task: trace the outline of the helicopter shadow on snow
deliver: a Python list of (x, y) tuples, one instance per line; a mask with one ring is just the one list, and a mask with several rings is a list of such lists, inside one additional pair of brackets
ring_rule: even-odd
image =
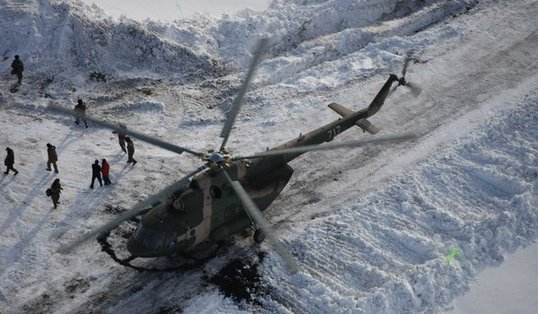
[[(203, 264), (192, 269), (169, 272), (140, 272), (133, 270), (130, 276), (121, 276), (125, 280), (118, 282), (111, 281), (108, 287), (101, 287), (93, 296), (86, 298), (95, 312), (104, 312), (116, 303), (131, 299), (144, 299), (148, 303), (159, 304), (159, 313), (182, 313), (183, 302), (187, 302), (192, 297), (191, 293), (209, 285), (215, 286), (224, 295), (238, 304), (245, 302), (260, 305), (259, 301), (264, 296), (271, 293), (271, 289), (268, 283), (264, 282), (263, 278), (258, 271), (258, 265), (262, 262), (267, 254), (256, 245), (242, 246), (230, 239), (218, 248), (216, 256), (211, 257)], [(179, 257), (162, 257), (146, 261), (142, 266), (151, 267), (165, 268), (175, 266), (183, 260)], [(159, 295), (152, 293), (152, 291), (174, 291), (174, 296), (168, 300)], [(197, 288), (190, 285), (188, 289), (177, 290), (177, 282), (188, 282), (199, 287)], [(151, 283), (152, 289), (147, 289), (148, 283)], [(83, 308), (90, 305), (86, 304), (80, 307)]]

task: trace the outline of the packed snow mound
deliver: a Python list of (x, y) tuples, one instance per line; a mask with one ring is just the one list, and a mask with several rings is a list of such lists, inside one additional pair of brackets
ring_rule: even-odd
[[(538, 156), (538, 134), (536, 105), (538, 94), (532, 92), (521, 99), (521, 105), (512, 111), (501, 112), (485, 129), (475, 131), (473, 136), (461, 138), (458, 142), (420, 161), (403, 176), (392, 179), (392, 184), (372, 195), (351, 197), (337, 212), (321, 219), (305, 230), (291, 244), (305, 271), (296, 277), (282, 276), (268, 266), (264, 275), (281, 288), (272, 290), (275, 294), (265, 305), (278, 311), (291, 308), (293, 312), (339, 313), (354, 309), (361, 313), (392, 313), (396, 308), (415, 313), (427, 313), (439, 311), (439, 305), (447, 304), (462, 291), (468, 289), (468, 278), (485, 264), (495, 264), (503, 261), (503, 253), (527, 244), (538, 235), (538, 200), (537, 196)], [(450, 252), (458, 252), (450, 258)]]
[[(275, 1), (267, 12), (243, 11), (236, 15), (225, 15), (220, 19), (198, 15), (193, 18), (166, 23), (151, 21), (138, 22), (127, 18), (113, 19), (95, 5), (89, 6), (78, 0), (42, 0), (13, 2), (8, 0), (1, 0), (0, 27), (5, 30), (0, 39), (0, 52), (6, 59), (18, 53), (34, 77), (59, 77), (75, 68), (85, 80), (92, 74), (103, 74), (105, 79), (115, 79), (127, 76), (138, 76), (178, 78), (184, 81), (226, 75), (230, 69), (244, 69), (249, 63), (255, 42), (261, 37), (270, 37), (273, 41), (270, 52), (276, 60), (271, 63), (277, 72), (291, 67), (299, 71), (348, 55), (383, 37), (409, 34), (467, 9), (476, 4), (476, 0), (432, 1), (371, 0), (321, 1)], [(367, 28), (372, 25), (410, 15), (417, 15), (403, 26), (392, 22), (382, 34)], [(297, 57), (303, 58), (308, 55), (312, 57), (298, 63)], [(5, 70), (8, 66), (7, 62), (2, 65)]]
[(20, 55), (26, 67), (26, 72), (35, 77), (67, 76), (73, 69), (89, 78), (91, 73), (99, 73), (104, 75), (104, 79), (135, 75), (160, 77), (166, 75), (176, 78), (193, 78), (211, 75), (215, 75), (223, 70), (221, 63), (204, 53), (194, 52), (188, 47), (188, 43), (172, 42), (145, 28), (139, 23), (126, 18), (118, 21), (109, 18), (97, 6), (89, 6), (77, 0), (48, 1), (44, 0), (17, 2), (0, 0), (0, 27), (4, 32), (0, 39), (0, 53), (7, 57), (11, 57), (16, 54)]
[[(221, 19), (217, 19), (201, 16), (173, 23), (163, 24), (149, 21), (145, 23), (148, 28), (172, 40), (179, 42), (189, 42), (195, 51), (206, 51), (219, 56), (228, 64), (241, 69), (248, 65), (256, 39), (266, 37), (273, 39), (269, 51), (273, 58), (281, 57), (285, 59), (295, 56), (313, 55), (315, 60), (303, 64), (300, 69), (334, 59), (355, 52), (368, 44), (386, 36), (410, 34), (455, 14), (461, 13), (477, 4), (477, 0), (456, 0), (452, 1), (436, 0), (425, 1), (415, 0), (410, 1), (392, 0), (334, 0), (328, 1), (307, 0), (303, 1), (274, 1), (266, 12), (255, 12), (251, 10), (245, 10), (235, 15), (224, 15)], [(392, 31), (388, 30), (381, 37), (366, 28), (386, 21), (412, 15), (416, 15), (415, 19), (408, 20), (404, 26), (394, 22)], [(282, 66), (289, 67), (293, 65), (285, 61)]]

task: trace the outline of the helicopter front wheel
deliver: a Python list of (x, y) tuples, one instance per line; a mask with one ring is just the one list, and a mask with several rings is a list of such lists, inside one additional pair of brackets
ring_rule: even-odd
[(255, 242), (259, 244), (262, 243), (266, 236), (264, 232), (260, 229), (256, 229), (256, 230), (253, 236)]

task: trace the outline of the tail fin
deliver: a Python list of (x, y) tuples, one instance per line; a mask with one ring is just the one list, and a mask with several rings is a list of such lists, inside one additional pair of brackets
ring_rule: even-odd
[(384, 102), (390, 91), (391, 85), (392, 87), (393, 82), (398, 81), (398, 77), (396, 75), (392, 74), (391, 74), (389, 78), (375, 97), (367, 109), (368, 114), (368, 118), (376, 113), (377, 113), (384, 103)]
[(355, 112), (337, 103), (331, 103), (329, 107), (344, 117), (352, 115), (356, 115), (358, 120), (355, 121), (355, 124), (360, 127), (364, 130), (372, 134), (379, 132), (379, 129), (376, 127), (366, 119), (379, 111), (390, 92), (391, 87), (394, 82), (399, 80), (397, 76), (392, 73), (390, 76), (369, 106), (366, 108), (359, 111)]
[[(379, 129), (376, 127), (370, 122), (367, 119), (363, 118), (364, 119), (360, 119), (355, 122), (356, 125), (363, 129), (363, 131), (368, 132), (372, 134), (375, 134), (379, 132)], [(327, 106), (342, 116), (345, 117), (353, 114), (354, 112), (348, 108), (345, 107), (337, 103), (333, 102)]]

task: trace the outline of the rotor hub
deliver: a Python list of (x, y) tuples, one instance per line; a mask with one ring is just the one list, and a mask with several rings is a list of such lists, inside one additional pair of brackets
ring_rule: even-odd
[(220, 164), (224, 163), (225, 160), (223, 155), (219, 153), (212, 153), (207, 159), (209, 163), (213, 163)]
[(231, 162), (231, 160), (228, 156), (224, 154), (227, 152), (213, 152), (208, 156), (206, 158), (207, 164), (206, 164), (211, 170), (216, 171), (228, 166), (230, 166)]

